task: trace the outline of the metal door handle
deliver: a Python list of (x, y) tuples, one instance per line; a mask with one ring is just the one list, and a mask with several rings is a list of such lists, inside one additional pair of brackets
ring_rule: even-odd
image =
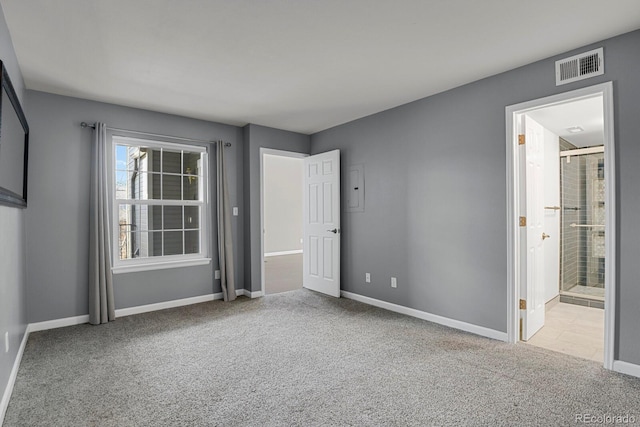
[(331, 230), (326, 230), (330, 232), (331, 232), (335, 234), (337, 234), (341, 231), (339, 229), (335, 228)]
[(543, 232), (542, 235), (542, 240), (544, 240), (551, 237), (551, 236), (546, 234), (546, 233)]

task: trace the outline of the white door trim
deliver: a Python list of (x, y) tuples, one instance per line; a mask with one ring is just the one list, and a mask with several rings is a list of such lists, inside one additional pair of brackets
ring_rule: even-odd
[[(264, 155), (274, 155), (284, 157), (295, 158), (302, 159), (309, 156), (309, 154), (289, 151), (265, 148), (260, 148), (260, 256), (261, 278), (261, 291), (263, 296), (266, 295), (265, 284), (265, 271), (264, 267), (265, 263), (264, 244)], [(301, 175), (300, 179), (302, 180), (303, 176)]]
[(508, 261), (507, 272), (508, 276), (507, 299), (507, 331), (508, 341), (514, 343), (519, 340), (519, 311), (518, 304), (520, 297), (520, 252), (519, 213), (520, 199), (523, 195), (520, 188), (517, 133), (516, 115), (544, 107), (601, 95), (603, 99), (605, 163), (605, 215), (606, 220), (605, 235), (606, 254), (605, 280), (604, 368), (613, 370), (615, 329), (616, 253), (616, 204), (615, 195), (616, 183), (614, 126), (613, 82), (607, 82), (600, 84), (575, 90), (506, 107), (506, 152), (507, 174), (507, 253)]

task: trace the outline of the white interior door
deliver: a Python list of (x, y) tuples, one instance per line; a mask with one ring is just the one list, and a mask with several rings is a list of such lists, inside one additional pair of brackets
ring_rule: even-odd
[(304, 217), (303, 228), (304, 242), (303, 287), (336, 297), (340, 297), (340, 153), (338, 149), (304, 158), (304, 202), (303, 213)]
[(525, 149), (526, 220), (526, 271), (525, 290), (520, 295), (526, 299), (526, 309), (521, 310), (522, 320), (522, 339), (526, 341), (532, 337), (544, 324), (545, 318), (544, 253), (544, 243), (546, 234), (544, 228), (545, 221), (544, 210), (544, 128), (525, 114), (523, 118), (525, 134)]
[(547, 129), (544, 129), (544, 213), (545, 219), (544, 232), (551, 236), (544, 241), (544, 270), (545, 302), (548, 302), (558, 296), (560, 285), (560, 220), (561, 216), (560, 197), (560, 160), (559, 137)]

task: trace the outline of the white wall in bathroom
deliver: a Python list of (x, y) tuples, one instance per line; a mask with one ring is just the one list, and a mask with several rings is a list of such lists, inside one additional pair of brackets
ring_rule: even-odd
[(272, 253), (302, 250), (303, 246), (301, 242), (303, 227), (303, 159), (265, 154), (263, 166), (264, 180), (264, 250), (267, 254)]
[[(559, 293), (560, 267), (560, 228), (561, 210), (557, 210), (545, 209), (545, 233), (552, 237), (546, 239), (544, 247), (545, 273), (545, 299), (547, 302), (556, 297)], [(545, 128), (544, 139), (544, 207), (560, 206), (560, 162), (559, 137), (555, 134)]]

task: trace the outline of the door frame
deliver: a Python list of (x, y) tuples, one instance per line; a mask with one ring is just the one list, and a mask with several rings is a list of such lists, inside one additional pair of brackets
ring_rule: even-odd
[[(301, 159), (308, 157), (309, 154), (297, 152), (274, 149), (260, 147), (260, 152), (260, 258), (261, 280), (261, 295), (266, 295), (265, 282), (265, 268), (264, 245), (264, 167), (264, 155), (273, 155), (277, 156)], [(300, 178), (303, 179), (305, 175), (301, 175)]]
[(526, 194), (521, 187), (518, 142), (517, 116), (524, 113), (546, 107), (601, 95), (603, 99), (605, 166), (605, 313), (604, 338), (604, 368), (613, 370), (615, 342), (616, 283), (616, 165), (615, 158), (613, 82), (604, 83), (525, 102), (506, 107), (507, 218), (507, 284), (507, 334), (508, 342), (515, 343), (519, 341), (519, 325), (520, 313), (519, 306), (521, 278), (521, 242), (519, 222), (520, 207)]

